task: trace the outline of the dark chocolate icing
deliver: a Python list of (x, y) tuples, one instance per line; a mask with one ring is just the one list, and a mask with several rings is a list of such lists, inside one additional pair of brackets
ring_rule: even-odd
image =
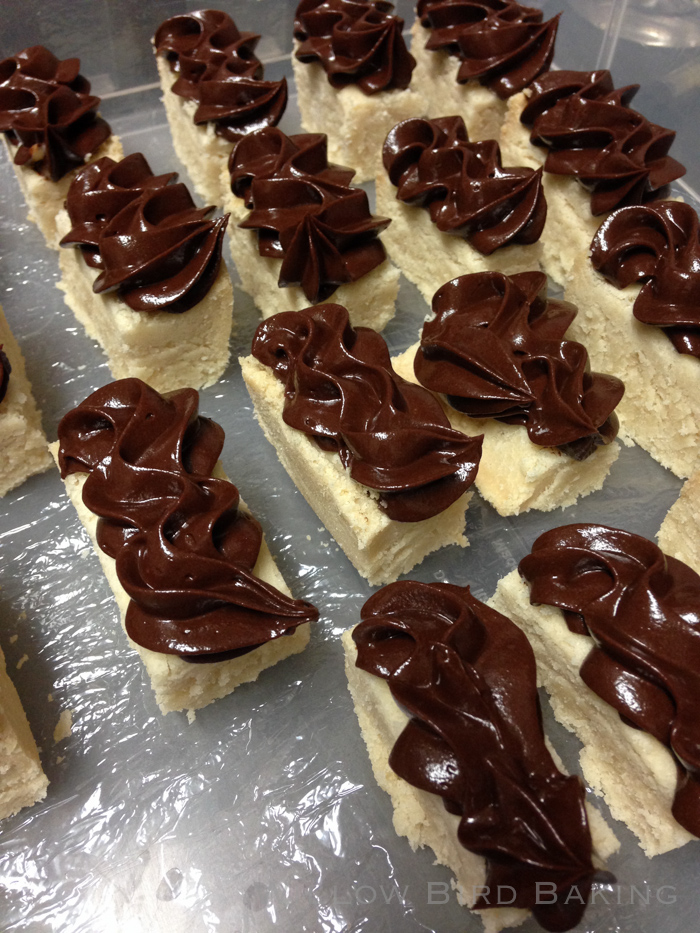
[(524, 89), (541, 73), (550, 67), (553, 55), (559, 16), (544, 22), (541, 10), (524, 6), (512, 0), (418, 0), (417, 12), (423, 26), (432, 32), (425, 48), (432, 50), (443, 50), (459, 58), (461, 62), (456, 80), (461, 83), (476, 79), (494, 91), (500, 98), (505, 99)]
[(575, 176), (591, 193), (591, 213), (596, 215), (625, 206), (643, 203), (659, 196), (669, 183), (685, 174), (685, 167), (667, 155), (676, 133), (652, 123), (628, 105), (639, 87), (635, 86), (614, 90), (609, 71), (581, 72), (558, 71), (545, 74), (532, 84), (532, 95), (521, 116), (522, 122), (532, 127), (531, 142), (549, 148), (544, 167), (547, 172)]
[(240, 33), (229, 14), (214, 10), (201, 10), (167, 19), (159, 28), (154, 38), (155, 51), (166, 56), (172, 70), (179, 76), (171, 89), (175, 94), (199, 104), (194, 117), (195, 124), (214, 123), (216, 134), (230, 141), (236, 141), (246, 134), (263, 127), (276, 125), (283, 115), (287, 101), (287, 79), (276, 82), (262, 80), (263, 68), (254, 51), (260, 36), (253, 33)]
[(403, 19), (390, 14), (394, 4), (380, 0), (301, 0), (296, 12), (294, 34), (299, 43), (295, 56), (302, 62), (319, 62), (326, 72), (332, 87), (341, 88), (349, 84), (355, 84), (367, 95), (390, 89), (406, 89), (410, 83), (415, 61), (408, 51), (402, 35)]
[(446, 396), (451, 406), (473, 418), (489, 418), (526, 426), (530, 440), (539, 446), (556, 447), (575, 459), (584, 460), (600, 445), (612, 442), (619, 424), (613, 410), (625, 391), (622, 382), (615, 377), (589, 372), (587, 350), (579, 343), (562, 339), (576, 314), (576, 307), (567, 302), (545, 298), (546, 276), (538, 272), (521, 273), (509, 277), (495, 271), (462, 276), (444, 285), (433, 297), (434, 318), (425, 324), (414, 366), (419, 383)]
[(665, 554), (652, 542), (629, 532), (593, 524), (572, 524), (548, 531), (536, 540), (531, 553), (519, 565), (520, 574), (531, 584), (531, 603), (553, 605), (563, 610), (570, 629), (579, 634), (590, 634), (594, 643), (579, 672), (585, 683), (618, 711), (623, 721), (652, 734), (672, 751), (678, 770), (678, 783), (672, 811), (678, 822), (694, 835), (700, 835), (700, 718), (697, 713), (700, 694), (700, 576), (683, 563)]
[(143, 155), (135, 153), (118, 162), (108, 158), (96, 160), (77, 174), (68, 192), (66, 207), (73, 227), (59, 245), (80, 247), (87, 264), (102, 271), (92, 286), (96, 293), (117, 289), (120, 297), (132, 310), (181, 313), (197, 305), (211, 289), (219, 272), (223, 239), (229, 215), (211, 221), (205, 218), (214, 208), (197, 208), (184, 184), (171, 184), (178, 174), (153, 175)]
[(346, 308), (328, 303), (299, 312), (282, 312), (260, 323), (251, 346), (254, 357), (270, 368), (285, 386), (284, 422), (312, 437), (322, 449), (335, 451), (354, 480), (381, 493), (377, 504), (391, 520), (418, 522), (441, 512), (458, 499), (473, 484), (481, 454), (482, 437), (472, 438), (452, 429), (437, 400), (424, 388), (408, 383), (393, 372), (387, 345), (381, 336), (369, 328), (351, 328)]
[(301, 286), (307, 299), (313, 303), (327, 300), (340, 285), (358, 280), (386, 260), (385, 249), (376, 235), (388, 225), (389, 220), (371, 215), (367, 195), (362, 189), (349, 187), (352, 171), (327, 162), (326, 136), (307, 134), (287, 137), (276, 129), (265, 129), (241, 140), (231, 154), (229, 165), (233, 189), (253, 209), (240, 227), (257, 230), (260, 255), (282, 259), (279, 277), (280, 288), (290, 285)]
[(397, 199), (413, 205), (426, 208), (439, 231), (463, 237), (482, 253), (488, 256), (497, 249), (510, 244), (531, 244), (540, 238), (546, 218), (546, 203), (541, 183), (541, 171), (528, 168), (502, 168), (499, 144), (493, 140), (470, 143), (462, 117), (443, 117), (436, 119), (411, 119), (398, 124), (388, 134), (383, 151), (383, 161), (392, 183), (398, 187)]
[(60, 474), (89, 473), (83, 488), (83, 503), (98, 517), (97, 542), (104, 552), (114, 559), (120, 583), (131, 598), (126, 615), (127, 635), (144, 648), (194, 661), (217, 661), (243, 654), (275, 638), (291, 634), (298, 625), (315, 620), (318, 614), (312, 604), (289, 598), (253, 574), (263, 537), (260, 524), (240, 508), (238, 491), (232, 483), (210, 476), (223, 446), (224, 432), (216, 423), (197, 415), (198, 392), (186, 388), (162, 397), (139, 379), (124, 379), (98, 390), (63, 418), (58, 427)]
[(3, 349), (2, 345), (0, 345), (0, 403), (2, 402), (6, 395), (12, 368), (9, 360)]
[(90, 83), (79, 73), (80, 61), (76, 58), (60, 61), (43, 46), (33, 46), (0, 63), (0, 131), (5, 133), (11, 145), (17, 147), (13, 162), (31, 168), (51, 181), (57, 181), (74, 168), (84, 164), (87, 157), (99, 148), (111, 134), (110, 126), (96, 114), (101, 100), (90, 94)]
[[(474, 909), (493, 907), (499, 884), (516, 897), (508, 906), (531, 909), (545, 930), (568, 930), (580, 921), (595, 874), (582, 785), (577, 777), (563, 775), (556, 767), (544, 741), (536, 683), (536, 661), (526, 637), (509, 619), (475, 599), (467, 587), (406, 581), (389, 585), (371, 597), (362, 609), (362, 621), (352, 633), (358, 649), (357, 666), (387, 681), (394, 698), (411, 718), (396, 742), (389, 758), (390, 767), (403, 779), (422, 790), (442, 796), (446, 810), (460, 817), (458, 837), (463, 847), (487, 859), (486, 885), (495, 896), (477, 901)], [(557, 904), (544, 905), (538, 894), (537, 882), (556, 885)]]
[(619, 289), (636, 282), (642, 285), (634, 304), (633, 316), (643, 323), (662, 327), (678, 352), (700, 358), (700, 237), (697, 213), (689, 204), (673, 201), (659, 201), (648, 205), (623, 208), (611, 214), (602, 224), (592, 242), (591, 259), (593, 266)]

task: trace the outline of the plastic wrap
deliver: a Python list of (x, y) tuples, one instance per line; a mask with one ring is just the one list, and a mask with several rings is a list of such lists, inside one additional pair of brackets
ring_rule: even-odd
[[(433, 865), (430, 851), (415, 852), (393, 831), (391, 802), (376, 786), (345, 683), (339, 633), (355, 623), (372, 589), (361, 579), (288, 479), (255, 421), (235, 357), (248, 352), (259, 314), (237, 289), (231, 363), (223, 381), (201, 393), (200, 411), (225, 427), (224, 467), (264, 527), (269, 545), (295, 595), (315, 602), (321, 614), (308, 649), (198, 713), (191, 725), (184, 714), (160, 715), (139, 658), (127, 647), (112, 598), (88, 539), (66, 498), (57, 471), (34, 477), (0, 501), (0, 639), (51, 780), (46, 801), (3, 822), (0, 832), (0, 928), (9, 931), (78, 933), (132, 930), (243, 933), (334, 931), (478, 931), (481, 921), (457, 904), (447, 869)], [(129, 151), (144, 151), (156, 173), (179, 167), (172, 150), (147, 39), (165, 17), (185, 9), (182, 4), (84, 3), (23, 4), (5, 32), (3, 56), (41, 41), (62, 57), (78, 54), (98, 93), (107, 93), (102, 109)], [(30, 222), (6, 157), (0, 166), (0, 299), (23, 352), (50, 440), (62, 415), (110, 377), (103, 357), (76, 322), (56, 289), (58, 261)], [(470, 585), (477, 596), (486, 599), (542, 530), (568, 521), (599, 520), (653, 537), (681, 484), (639, 448), (625, 448), (603, 489), (568, 510), (503, 519), (476, 495), (466, 517), (471, 547), (434, 553), (410, 576)], [(697, 842), (649, 862), (625, 827), (611, 821), (623, 847), (610, 863), (619, 885), (601, 891), (580, 929), (666, 933), (694, 928), (700, 901), (695, 881)], [(292, 73), (287, 60), (294, 3), (252, 2), (227, 3), (240, 28), (266, 33), (261, 48), (269, 77)], [(385, 332), (393, 352), (413, 343), (427, 308), (415, 289), (403, 283), (397, 316)], [(547, 732), (571, 769), (577, 770), (577, 742), (553, 721), (544, 701)], [(576, 19), (588, 4), (578, 3), (562, 17), (563, 49), (576, 40)], [(593, 67), (604, 35), (578, 49), (574, 67)], [(71, 735), (56, 742), (54, 731), (64, 711), (70, 711)], [(299, 119), (293, 100), (281, 128), (297, 132)], [(643, 80), (646, 48), (637, 45), (636, 79)], [(413, 17), (408, 4), (397, 5), (409, 25)]]

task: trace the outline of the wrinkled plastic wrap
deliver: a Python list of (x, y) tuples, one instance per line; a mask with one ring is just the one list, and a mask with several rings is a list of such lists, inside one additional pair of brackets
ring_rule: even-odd
[[(373, 590), (361, 579), (291, 483), (256, 424), (235, 357), (247, 354), (259, 315), (237, 289), (231, 364), (223, 380), (201, 393), (200, 410), (226, 428), (223, 465), (264, 527), (269, 545), (295, 595), (313, 601), (321, 611), (309, 648), (198, 713), (191, 725), (184, 714), (160, 715), (139, 658), (127, 647), (110, 590), (55, 470), (35, 477), (0, 501), (0, 640), (51, 781), (45, 801), (3, 822), (0, 828), (0, 930), (8, 931), (244, 933), (334, 931), (478, 931), (482, 923), (458, 904), (449, 884), (451, 875), (424, 850), (416, 853), (393, 831), (391, 802), (375, 783), (345, 683), (339, 634), (359, 619), (359, 609)], [(102, 111), (122, 137), (126, 152), (143, 150), (157, 173), (177, 167), (155, 81), (147, 38), (165, 17), (188, 7), (177, 3), (54, 2), (22, 5), (5, 32), (2, 55), (42, 42), (62, 57), (79, 54), (97, 92), (105, 95)], [(6, 158), (0, 166), (0, 299), (22, 349), (50, 440), (63, 414), (110, 378), (103, 356), (75, 321), (55, 287), (59, 266), (27, 214)], [(654, 537), (681, 484), (639, 448), (625, 448), (603, 489), (564, 511), (502, 519), (476, 495), (466, 515), (470, 549), (452, 548), (430, 555), (411, 577), (470, 585), (480, 599), (491, 595), (499, 578), (515, 567), (539, 532), (565, 522), (594, 519)], [(612, 822), (623, 848), (610, 862), (619, 884), (601, 891), (580, 928), (589, 931), (674, 933), (696, 929), (700, 900), (696, 880), (697, 842), (649, 862), (625, 827)], [(599, 50), (611, 55), (617, 85), (636, 79), (658, 87), (696, 86), (686, 47), (652, 48), (596, 27), (603, 3), (565, 5), (559, 44), (568, 67), (594, 67)], [(292, 73), (287, 60), (294, 3), (227, 2), (240, 28), (265, 33), (261, 49), (270, 78)], [(385, 332), (393, 352), (413, 343), (427, 308), (414, 289), (403, 283), (397, 316)], [(544, 701), (547, 731), (570, 769), (577, 770), (578, 743), (553, 720)], [(669, 93), (663, 116), (636, 102), (649, 117), (676, 127), (690, 98)], [(697, 119), (688, 117), (676, 156), (689, 162), (688, 133), (697, 133)], [(56, 742), (53, 730), (70, 710), (71, 735)], [(299, 119), (293, 100), (281, 128), (297, 132)], [(676, 7), (698, 27), (697, 4), (665, 4)], [(408, 25), (413, 17), (408, 3), (398, 4)], [(616, 22), (609, 3), (603, 22)], [(691, 163), (690, 184), (699, 176)]]

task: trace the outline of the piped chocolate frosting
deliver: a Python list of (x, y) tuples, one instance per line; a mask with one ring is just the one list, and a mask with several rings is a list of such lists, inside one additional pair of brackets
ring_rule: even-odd
[(309, 435), (324, 450), (336, 452), (354, 480), (379, 493), (378, 506), (391, 520), (410, 522), (425, 520), (445, 510), (471, 486), (475, 478), (481, 454), (482, 437), (472, 438), (452, 429), (439, 403), (427, 390), (403, 380), (392, 369), (388, 348), (382, 337), (370, 328), (351, 328), (345, 307), (326, 303), (300, 312), (282, 312), (260, 323), (253, 340), (252, 353), (263, 364), (270, 367), (285, 387), (283, 418), (288, 425)]
[[(479, 897), (473, 908), (479, 910), (497, 906), (495, 891), (508, 891), (509, 906), (530, 909), (545, 930), (566, 931), (580, 922), (596, 874), (581, 782), (576, 776), (564, 776), (555, 765), (544, 741), (537, 690), (535, 658), (526, 637), (509, 619), (474, 598), (468, 587), (407, 581), (391, 584), (372, 596), (362, 608), (362, 622), (354, 629), (358, 667), (387, 681), (393, 697), (410, 718), (391, 751), (389, 763), (394, 772), (416, 788), (441, 796), (447, 811), (460, 817), (457, 833), (462, 846), (486, 859), (486, 883), (494, 898)], [(537, 891), (556, 891), (556, 903), (544, 904)]]
[(383, 161), (392, 183), (398, 187), (397, 198), (406, 203), (425, 208), (440, 231), (465, 238), (484, 255), (489, 255), (499, 248), (512, 244), (532, 244), (540, 238), (546, 218), (546, 203), (542, 187), (542, 171), (529, 168), (502, 168), (499, 144), (494, 140), (473, 143), (469, 141), (464, 119), (456, 116), (433, 119), (412, 119), (401, 122), (389, 132), (383, 150)]
[(531, 585), (531, 603), (555, 606), (562, 610), (569, 628), (577, 634), (591, 635), (593, 645), (581, 668), (580, 677), (598, 695), (617, 710), (624, 722), (651, 734), (671, 750), (678, 770), (678, 782), (672, 812), (677, 821), (692, 834), (700, 837), (700, 719), (698, 711), (700, 692), (700, 576), (680, 561), (664, 554), (655, 544), (638, 535), (605, 526), (584, 523), (568, 525), (546, 532), (535, 541), (532, 551), (519, 565), (520, 574)]
[(599, 445), (610, 443), (617, 434), (618, 422), (614, 410), (625, 390), (622, 382), (616, 377), (589, 372), (588, 355), (583, 345), (563, 338), (577, 312), (574, 304), (546, 298), (546, 276), (535, 271), (508, 276), (493, 271), (462, 276), (441, 287), (433, 298), (434, 318), (426, 322), (413, 368), (420, 383), (433, 391), (444, 394), (452, 407), (475, 419), (493, 418), (506, 423), (526, 425), (530, 441), (541, 446), (556, 447), (578, 461), (589, 457)]
[(662, 328), (678, 352), (700, 358), (700, 236), (697, 212), (688, 204), (675, 201), (660, 201), (641, 206), (623, 208), (606, 218), (594, 238), (591, 247), (591, 260), (595, 269), (619, 289), (638, 282), (641, 288), (633, 306), (634, 317), (641, 322)]
[(0, 131), (5, 133), (11, 147), (15, 147), (14, 164), (29, 167), (51, 181), (57, 181), (73, 169), (84, 164), (88, 156), (96, 152), (111, 134), (110, 126), (96, 113), (101, 99), (90, 94), (90, 83), (79, 73), (80, 61), (76, 58), (61, 61), (43, 46), (34, 46), (0, 62)]
[(186, 388), (162, 397), (139, 379), (124, 379), (98, 390), (63, 418), (58, 427), (60, 474), (89, 473), (83, 488), (83, 503), (98, 517), (97, 543), (115, 562), (119, 581), (131, 598), (126, 615), (126, 632), (137, 644), (157, 652), (177, 655), (186, 660), (212, 662), (239, 656), (275, 638), (292, 633), (298, 625), (315, 620), (319, 614), (311, 604), (286, 596), (253, 574), (262, 542), (260, 523), (239, 507), (239, 493), (232, 483), (211, 476), (223, 445), (224, 432), (216, 423), (198, 415), (198, 392)]
[(402, 33), (404, 20), (392, 14), (393, 4), (384, 0), (303, 0), (297, 8), (293, 33), (299, 44), (295, 56), (303, 63), (318, 62), (326, 72), (331, 85), (338, 89), (350, 84), (355, 85), (368, 95), (387, 90), (408, 88), (415, 61), (406, 48)]

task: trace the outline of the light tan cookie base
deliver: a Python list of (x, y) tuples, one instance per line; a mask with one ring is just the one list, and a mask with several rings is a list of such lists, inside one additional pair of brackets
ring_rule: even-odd
[(515, 570), (501, 580), (489, 605), (510, 618), (525, 632), (534, 650), (542, 685), (547, 689), (556, 718), (583, 742), (580, 763), (585, 778), (595, 792), (602, 795), (615, 818), (624, 821), (637, 836), (644, 851), (650, 857), (678, 847), (695, 838), (678, 824), (670, 812), (676, 785), (676, 768), (671, 753), (655, 738), (622, 722), (617, 712), (585, 685), (577, 673), (592, 646), (591, 638), (570, 632), (561, 610), (547, 606), (530, 606), (530, 589)]
[[(424, 97), (427, 115), (431, 118), (458, 115), (464, 119), (470, 141), (490, 139), (498, 140), (507, 105), (492, 91), (477, 81), (470, 81), (465, 84), (457, 84), (457, 77), (460, 61), (442, 50), (432, 51), (424, 48), (432, 33), (420, 25), (420, 21), (416, 19), (411, 31), (412, 38), (411, 51), (417, 62), (412, 78), (412, 84)], [(504, 164), (514, 165), (523, 164), (504, 160)]]
[(508, 275), (538, 269), (542, 248), (539, 242), (529, 245), (513, 245), (499, 249), (489, 256), (483, 255), (463, 238), (441, 232), (431, 220), (429, 212), (425, 208), (408, 205), (396, 199), (396, 189), (382, 168), (376, 180), (376, 210), (378, 215), (390, 217), (392, 222), (381, 236), (392, 259), (407, 278), (416, 285), (429, 305), (435, 292), (444, 284), (461, 275), (489, 271), (498, 271)]
[(335, 453), (322, 451), (310, 438), (283, 422), (284, 388), (271, 371), (251, 356), (240, 359), (244, 379), (255, 408), (255, 414), (267, 438), (275, 448), (279, 459), (302, 494), (360, 574), (373, 585), (391, 582), (421, 562), (427, 554), (451, 543), (464, 547), (469, 543), (464, 535), (465, 511), (472, 493), (467, 493), (439, 515), (417, 523), (403, 523), (390, 520), (376, 505), (377, 494), (351, 479)]
[[(240, 684), (256, 680), (261, 672), (289, 656), (302, 652), (309, 642), (309, 623), (298, 626), (293, 635), (280, 637), (238, 658), (209, 664), (189, 663), (176, 656), (153, 652), (138, 645), (129, 639), (130, 644), (140, 655), (149, 676), (156, 700), (163, 714), (174, 711), (197, 710), (234, 691)], [(69, 474), (65, 480), (66, 491), (91, 539), (105, 574), (115, 596), (123, 627), (130, 599), (116, 576), (115, 561), (104, 553), (96, 543), (97, 516), (86, 508), (82, 500), (82, 488), (88, 474)], [(291, 595), (264, 540), (254, 570), (255, 575), (287, 595)], [(222, 469), (217, 465), (213, 475), (226, 479)], [(52, 454), (57, 461), (59, 443), (51, 445)]]
[(328, 137), (328, 153), (329, 161), (356, 169), (355, 184), (374, 180), (381, 163), (382, 148), (387, 134), (397, 123), (415, 116), (423, 116), (426, 110), (422, 94), (413, 89), (417, 87), (414, 82), (405, 90), (390, 90), (367, 96), (356, 85), (349, 85), (339, 90), (332, 87), (322, 66), (318, 62), (302, 63), (292, 54), (292, 62), (303, 128), (306, 132), (325, 133)]
[(0, 649), (0, 819), (13, 815), (23, 808), (45, 798), (48, 780), (42, 770), (37, 748), (17, 692), (7, 673), (4, 655)]
[[(15, 149), (8, 144), (4, 134), (0, 134), (3, 140), (28, 208), (28, 219), (37, 225), (50, 248), (58, 249), (61, 236), (58, 232), (56, 225), (57, 214), (63, 209), (68, 190), (77, 173), (81, 170), (82, 166), (71, 171), (56, 182), (52, 182), (27, 167), (14, 164)], [(123, 158), (123, 151), (121, 141), (117, 136), (110, 136), (97, 151), (85, 161), (91, 162), (103, 157), (109, 157), (117, 161)]]
[[(523, 426), (504, 424), (491, 419), (481, 421), (473, 419), (456, 411), (443, 402), (443, 407), (453, 427), (471, 436), (484, 435), (482, 455), (475, 484), (482, 496), (503, 516), (519, 514), (533, 509), (547, 511), (573, 504), (578, 498), (600, 489), (619, 453), (619, 445), (615, 442), (600, 448), (585, 461), (576, 461), (553, 448), (543, 448), (531, 442)], [(413, 362), (420, 343), (416, 344), (391, 361), (396, 372), (408, 381), (417, 382), (413, 367)]]
[(0, 497), (21, 484), (30, 476), (45, 471), (52, 464), (47, 442), (41, 424), (41, 417), (32, 394), (31, 386), (26, 376), (24, 358), (0, 307), (0, 343), (12, 367), (6, 396), (0, 404)]
[[(280, 287), (278, 281), (282, 260), (259, 255), (257, 231), (238, 228), (237, 224), (249, 215), (242, 201), (228, 192), (224, 210), (231, 213), (229, 228), (232, 258), (240, 277), (243, 289), (250, 294), (264, 319), (282, 311), (300, 311), (312, 305), (299, 286)], [(326, 301), (343, 305), (347, 309), (352, 326), (368, 326), (380, 332), (395, 314), (395, 304), (399, 286), (399, 270), (388, 260), (355, 282), (340, 286)]]
[(633, 304), (640, 287), (633, 284), (620, 291), (593, 269), (586, 252), (574, 264), (574, 275), (565, 293), (566, 298), (579, 306), (579, 312), (567, 334), (588, 348), (592, 369), (614, 374), (625, 382), (625, 393), (618, 407), (622, 437), (629, 437), (649, 452), (657, 461), (683, 479), (700, 468), (700, 360), (678, 353), (660, 328), (638, 322), (633, 315)]
[[(486, 875), (484, 859), (464, 848), (457, 839), (458, 817), (447, 812), (440, 797), (414, 787), (396, 775), (388, 763), (391, 749), (408, 722), (408, 717), (396, 703), (386, 682), (357, 668), (355, 663), (357, 654), (351, 631), (346, 631), (342, 637), (345, 654), (345, 667), (350, 692), (377, 783), (390, 795), (394, 809), (394, 828), (398, 834), (407, 837), (413, 850), (427, 845), (433, 850), (437, 863), (445, 865), (454, 871), (460, 903), (473, 904), (484, 883)], [(596, 809), (586, 804), (595, 853), (602, 862), (619, 848), (619, 843)], [(518, 926), (530, 916), (527, 910), (504, 907), (478, 911), (487, 933), (496, 933), (503, 928)], [(557, 755), (550, 749), (557, 765), (562, 768)]]
[(156, 54), (156, 61), (163, 95), (161, 99), (165, 108), (174, 148), (178, 158), (185, 166), (196, 191), (208, 205), (222, 205), (225, 193), (221, 188), (222, 169), (227, 165), (233, 143), (215, 134), (214, 124), (195, 125), (194, 118), (197, 107), (195, 102), (172, 93), (171, 88), (178, 76), (172, 72), (166, 58)]
[(700, 471), (690, 477), (684, 485), (678, 498), (665, 517), (658, 534), (658, 545), (665, 553), (678, 559), (687, 564), (698, 573), (700, 573)]
[[(208, 294), (197, 306), (181, 314), (138, 312), (131, 310), (114, 291), (96, 295), (91, 287), (99, 271), (85, 265), (79, 248), (67, 247), (60, 250), (59, 257), (62, 278), (57, 287), (65, 293), (65, 301), (91, 338), (98, 342), (107, 356), (113, 378), (138, 377), (162, 393), (186, 386), (200, 388), (215, 383), (227, 368), (229, 357), (229, 339), (232, 323), (233, 291), (226, 267), (222, 260), (219, 274)], [(71, 225), (64, 210), (58, 222), (60, 229), (67, 232)]]

